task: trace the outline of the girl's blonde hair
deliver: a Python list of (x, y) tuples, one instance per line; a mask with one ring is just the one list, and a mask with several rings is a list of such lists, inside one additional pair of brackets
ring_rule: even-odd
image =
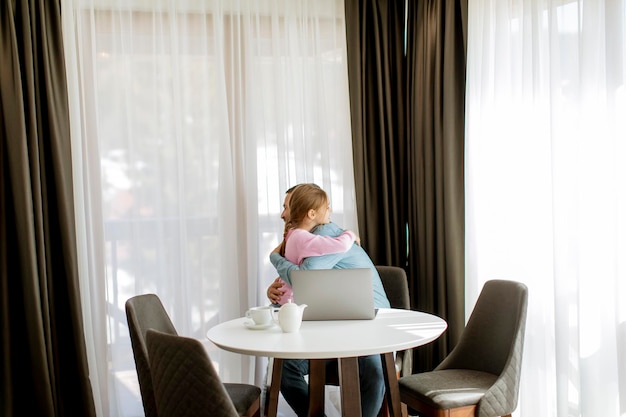
[[(289, 217), (285, 224), (284, 237), (287, 235), (288, 231), (299, 226), (299, 224), (305, 219), (310, 209), (319, 210), (327, 207), (329, 202), (328, 197), (325, 191), (315, 184), (308, 183), (297, 185), (291, 193), (289, 200)], [(284, 257), (285, 242), (284, 238), (280, 250), (280, 254)]]

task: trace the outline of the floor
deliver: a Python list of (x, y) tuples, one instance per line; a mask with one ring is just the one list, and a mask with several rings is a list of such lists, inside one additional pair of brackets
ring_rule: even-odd
[[(340, 402), (339, 387), (333, 386), (327, 386), (326, 390), (325, 413), (327, 417), (341, 417)], [(297, 417), (296, 415), (280, 394), (277, 415), (277, 417)]]

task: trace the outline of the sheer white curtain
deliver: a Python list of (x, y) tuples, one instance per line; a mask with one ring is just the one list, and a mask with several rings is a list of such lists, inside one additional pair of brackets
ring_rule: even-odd
[[(343, 2), (332, 0), (222, 0), (142, 0), (64, 0), (62, 6), (73, 131), (73, 157), (83, 300), (92, 380), (100, 416), (134, 416), (143, 414), (124, 311), (124, 301), (137, 294), (153, 292), (160, 297), (180, 334), (204, 340), (206, 331), (218, 322), (241, 316), (250, 305), (266, 304), (265, 289), (277, 275), (267, 258), (282, 236), (283, 225), (279, 216), (285, 189), (299, 182), (315, 182), (330, 193), (334, 222), (356, 231)], [(261, 382), (265, 369), (250, 358), (223, 352), (206, 344), (225, 381)]]
[(513, 0), (507, 2), (475, 0), (469, 2), (467, 127), (467, 301), (470, 309), (485, 279), (504, 278), (526, 282), (530, 295), (520, 403), (517, 416), (626, 416), (626, 205), (626, 1), (563, 1)]

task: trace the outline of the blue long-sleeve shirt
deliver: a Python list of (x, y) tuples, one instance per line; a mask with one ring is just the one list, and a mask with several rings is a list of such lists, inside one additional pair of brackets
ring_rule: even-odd
[[(360, 245), (354, 244), (347, 252), (343, 253), (310, 257), (306, 258), (300, 267), (292, 263), (274, 251), (270, 256), (270, 260), (276, 269), (282, 279), (291, 285), (290, 276), (291, 271), (298, 269), (336, 269), (359, 268), (370, 268), (372, 271), (372, 284), (374, 299), (374, 304), (376, 308), (389, 308), (390, 304), (388, 300), (378, 272), (375, 266), (366, 252)], [(324, 236), (339, 236), (344, 231), (340, 227), (333, 223), (318, 226), (312, 230), (312, 233)]]

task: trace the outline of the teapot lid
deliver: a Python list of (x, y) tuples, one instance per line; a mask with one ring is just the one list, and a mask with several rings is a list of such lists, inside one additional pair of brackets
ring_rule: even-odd
[(298, 305), (294, 303), (292, 299), (289, 299), (288, 302), (282, 305), (279, 310), (286, 309), (291, 310), (295, 309), (299, 310), (307, 307), (307, 305), (306, 304), (302, 304)]

